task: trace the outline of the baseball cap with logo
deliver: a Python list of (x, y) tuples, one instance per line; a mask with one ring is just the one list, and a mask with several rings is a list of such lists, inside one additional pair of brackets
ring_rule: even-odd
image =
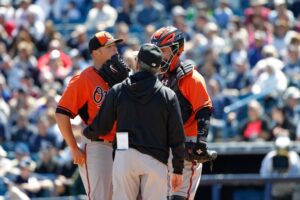
[(144, 63), (147, 66), (152, 69), (157, 69), (160, 67), (163, 57), (163, 55), (159, 47), (153, 44), (148, 43), (143, 45), (142, 45), (139, 51), (137, 56), (140, 62)]
[(89, 50), (91, 54), (92, 52), (92, 51), (97, 49), (101, 47), (107, 46), (113, 43), (118, 43), (123, 41), (123, 39), (116, 39), (109, 33), (105, 31), (102, 31), (98, 32), (90, 39), (89, 44)]

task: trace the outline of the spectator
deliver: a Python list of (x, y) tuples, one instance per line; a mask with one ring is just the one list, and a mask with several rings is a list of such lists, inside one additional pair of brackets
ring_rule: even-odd
[(12, 1), (10, 0), (1, 0), (0, 3), (0, 8), (4, 10), (5, 18), (8, 21), (14, 21), (15, 15), (15, 9), (12, 4)]
[(295, 140), (296, 134), (295, 136), (296, 128), (286, 117), (285, 119), (285, 110), (280, 106), (275, 106), (271, 111), (271, 126), (272, 138), (275, 138), (280, 136), (284, 136), (288, 137), (292, 140)]
[[(7, 152), (2, 148), (4, 147), (0, 146), (0, 176), (3, 177), (12, 169), (12, 164), (11, 160), (7, 158)], [(4, 189), (0, 189), (0, 194), (3, 190)]]
[(246, 120), (245, 118), (239, 127), (239, 135), (244, 139), (242, 140), (251, 141), (257, 141), (261, 140), (266, 141), (270, 140), (271, 138), (270, 132), (268, 126), (268, 122), (263, 114), (263, 108), (259, 102), (254, 100), (255, 101), (251, 101), (248, 105), (247, 114)]
[(294, 14), (295, 18), (299, 19), (300, 13), (300, 0), (295, 0), (291, 6), (290, 5), (291, 10), (293, 13)]
[(299, 124), (300, 120), (300, 93), (299, 89), (293, 86), (289, 87), (289, 89), (288, 87), (283, 96), (283, 101), (284, 99), (283, 106), (285, 107), (283, 107), (285, 115), (285, 118), (295, 126), (296, 126)]
[(67, 2), (67, 4), (66, 8), (62, 10), (62, 18), (61, 20), (65, 23), (79, 23), (82, 18), (80, 10), (78, 9), (75, 1), (73, 0), (71, 0)]
[(22, 26), (15, 30), (13, 39), (9, 47), (9, 54), (14, 57), (17, 54), (18, 48), (19, 43), (23, 41), (27, 42), (28, 44), (30, 43), (34, 48), (36, 44), (33, 36), (26, 27)]
[(265, 0), (250, 0), (250, 3), (251, 7), (246, 9), (244, 13), (245, 18), (245, 22), (246, 26), (251, 25), (254, 23), (253, 25), (257, 25), (256, 23), (260, 24), (267, 21), (268, 19), (269, 14), (270, 10), (266, 7), (264, 5), (268, 2)]
[(257, 77), (261, 75), (262, 73), (266, 71), (268, 65), (269, 66), (273, 65), (275, 69), (278, 70), (282, 71), (284, 67), (284, 63), (278, 57), (278, 53), (274, 46), (272, 45), (265, 45), (262, 50), (262, 59), (260, 59), (252, 69), (251, 71), (254, 76)]
[[(8, 104), (5, 99), (5, 97), (4, 95), (0, 95), (0, 144), (2, 144), (10, 139), (10, 135), (8, 132), (8, 128), (10, 112), (10, 108)], [(6, 84), (5, 79), (1, 74), (0, 77), (0, 94), (3, 94), (6, 88)]]
[(134, 8), (136, 5), (135, 1), (121, 0), (122, 2), (122, 6), (118, 9), (117, 13), (118, 11), (118, 16), (116, 22), (118, 23), (122, 22), (126, 23), (129, 27), (130, 26), (132, 25), (131, 14), (133, 12)]
[(161, 26), (164, 19), (165, 7), (160, 3), (156, 0), (143, 0), (142, 3), (142, 4), (136, 6), (136, 7), (133, 13), (132, 14), (132, 18), (133, 22), (137, 23), (142, 26), (147, 26), (145, 25), (153, 24), (157, 27)]
[(23, 158), (30, 156), (30, 151), (28, 145), (24, 143), (17, 143), (14, 148), (14, 158), (15, 158), (14, 162), (17, 166)]
[(14, 142), (28, 143), (28, 142), (36, 133), (35, 125), (34, 127), (29, 121), (29, 114), (23, 109), (18, 112), (18, 115), (16, 121), (16, 125), (13, 125), (11, 129), (11, 140)]
[(231, 35), (233, 36), (232, 41), (232, 49), (227, 53), (228, 57), (229, 70), (228, 68), (228, 70), (229, 72), (233, 70), (232, 67), (235, 63), (237, 60), (241, 60), (248, 61), (247, 52), (247, 48), (245, 45), (245, 43), (242, 38), (238, 35)]
[(249, 44), (252, 46), (256, 39), (255, 35), (257, 31), (261, 31), (265, 32), (264, 43), (270, 43), (270, 42), (272, 38), (272, 30), (270, 25), (268, 21), (268, 16), (270, 11), (268, 8), (264, 7), (264, 3), (265, 5), (267, 1), (265, 0), (251, 0), (251, 7), (245, 10), (245, 22), (246, 28), (249, 34)]
[(176, 21), (180, 19), (180, 20), (185, 21), (186, 13), (185, 9), (181, 6), (179, 5), (177, 5), (173, 7), (171, 11), (172, 16), (169, 18), (171, 18), (171, 22), (169, 23), (174, 23)]
[(198, 67), (198, 70), (204, 77), (207, 84), (211, 78), (217, 80), (222, 88), (225, 86), (225, 81), (223, 77), (218, 73), (218, 70), (220, 70), (221, 66), (217, 59), (217, 53), (212, 49), (207, 49), (205, 52), (204, 56), (203, 63), (200, 63)]
[(4, 34), (6, 35), (8, 40), (10, 40), (7, 42), (11, 42), (13, 35), (14, 29), (15, 31), (16, 26), (14, 22), (14, 21), (7, 19), (6, 15), (7, 10), (2, 7), (0, 7), (0, 27), (4, 28), (3, 29), (3, 33), (2, 34), (6, 33)]
[(15, 89), (12, 94), (12, 98), (8, 102), (11, 109), (11, 113), (10, 117), (11, 123), (16, 123), (16, 118), (21, 111), (21, 110), (25, 110), (25, 113), (29, 114), (34, 110), (35, 102), (35, 98), (31, 96), (28, 92), (28, 89), (25, 87), (21, 87), (16, 89)]
[(119, 51), (120, 55), (124, 55), (123, 54), (126, 50), (127, 49), (129, 48), (129, 44), (128, 46), (130, 36), (129, 27), (126, 23), (118, 23), (117, 25), (116, 23), (115, 32), (115, 36), (116, 38), (120, 38), (124, 40), (123, 41), (120, 45), (118, 45), (117, 49), (118, 47), (118, 53)]
[(210, 79), (208, 83), (208, 90), (212, 101), (212, 105), (214, 105), (214, 107), (212, 115), (210, 121), (210, 132), (208, 138), (208, 140), (212, 141), (216, 141), (224, 139), (228, 136), (227, 133), (227, 126), (225, 117), (224, 108), (232, 103), (232, 99), (225, 95), (223, 92), (222, 88), (217, 80), (213, 79)]
[(273, 65), (267, 65), (266, 67), (266, 71), (259, 75), (258, 79), (253, 83), (252, 90), (253, 94), (259, 94), (264, 95), (265, 107), (266, 111), (268, 112), (274, 105), (278, 103), (279, 98), (287, 87), (287, 79), (284, 73)]
[(55, 179), (60, 172), (61, 170), (58, 161), (57, 163), (58, 150), (59, 149), (57, 149), (49, 143), (47, 143), (40, 149), (38, 157), (39, 158), (36, 164), (35, 172), (38, 173), (46, 178), (51, 180), (55, 180)]
[(13, 62), (15, 67), (19, 70), (23, 71), (24, 73), (23, 77), (26, 75), (30, 76), (34, 81), (35, 86), (36, 85), (40, 85), (39, 81), (38, 80), (39, 72), (37, 68), (37, 59), (34, 55), (34, 50), (32, 44), (24, 41), (23, 41), (18, 44), (18, 50), (16, 55), (14, 58)]
[(226, 28), (228, 23), (229, 23), (231, 16), (232, 18), (233, 13), (231, 9), (228, 4), (229, 2), (229, 0), (220, 0), (219, 3), (219, 7), (214, 10), (214, 17), (216, 20), (216, 22), (221, 29), (225, 29)]
[(54, 135), (55, 141), (55, 148), (56, 146), (59, 150), (64, 148), (65, 146), (62, 135), (60, 133), (58, 126), (56, 122), (55, 115), (55, 110), (52, 106), (52, 108), (48, 108), (45, 113), (46, 116), (49, 122), (49, 126), (47, 131), (50, 135)]
[[(260, 170), (260, 175), (265, 178), (273, 178), (282, 176), (287, 177), (291, 177), (300, 176), (300, 158), (296, 151), (291, 150), (291, 143), (289, 137), (276, 137), (275, 144), (275, 149), (267, 154), (263, 159)], [(272, 186), (272, 199), (276, 200), (291, 199), (295, 199), (296, 189), (296, 184), (293, 182), (286, 182), (282, 183), (274, 183)]]
[(266, 35), (263, 31), (256, 31), (254, 35), (255, 40), (253, 44), (250, 47), (249, 45), (248, 53), (248, 57), (249, 63), (252, 69), (255, 66), (258, 61), (262, 59), (263, 56), (262, 53), (263, 46), (265, 45), (265, 41)]
[(236, 58), (233, 64), (234, 70), (233, 72), (228, 75), (227, 82), (227, 89), (225, 89), (227, 94), (235, 95), (241, 97), (249, 95), (251, 92), (251, 88), (254, 82), (254, 78), (249, 69), (249, 65), (246, 59), (242, 57), (240, 58)]
[[(69, 74), (68, 73), (68, 77), (72, 76), (81, 71), (85, 69), (89, 66), (90, 63), (88, 62), (91, 60), (86, 60), (82, 55), (80, 51), (77, 49), (71, 49), (69, 53), (70, 56), (72, 61), (73, 65)], [(66, 81), (64, 81), (64, 84), (66, 84)]]
[(145, 27), (145, 31), (144, 29), (145, 34), (144, 41), (145, 43), (149, 43), (151, 41), (151, 37), (155, 31), (155, 26), (151, 24), (146, 26)]
[(60, 22), (61, 22), (62, 15), (63, 13), (63, 9), (67, 3), (67, 1), (65, 0), (37, 0), (34, 4), (40, 7), (44, 9), (43, 10), (44, 20), (42, 21), (50, 20), (57, 23)]
[(42, 39), (43, 35), (44, 35), (45, 29), (44, 21), (39, 20), (35, 13), (33, 11), (29, 11), (27, 14), (27, 19), (26, 23), (22, 24), (28, 31), (33, 38), (34, 41), (38, 41)]
[(225, 42), (223, 38), (221, 38), (218, 34), (218, 28), (216, 24), (212, 22), (210, 22), (206, 24), (204, 30), (205, 36), (207, 37), (208, 43), (207, 45), (211, 47), (215, 53), (216, 52), (218, 56), (221, 53), (223, 53), (223, 50), (225, 46)]
[(195, 21), (192, 26), (192, 28), (195, 33), (199, 33), (204, 34), (204, 28), (209, 21), (208, 17), (207, 16), (203, 14), (201, 15), (199, 14), (195, 20)]
[(289, 10), (287, 9), (286, 4), (286, 0), (274, 0), (274, 2), (275, 10), (273, 10), (270, 12), (268, 17), (270, 22), (274, 25), (276, 21), (276, 20), (280, 19), (285, 21), (288, 23), (289, 27), (292, 27), (294, 25), (295, 21), (295, 19), (293, 13)]
[[(177, 13), (173, 13), (173, 26), (175, 27), (182, 32), (183, 32), (184, 35), (186, 39), (184, 40), (189, 41), (191, 40), (191, 31), (190, 31), (188, 26), (187, 26), (184, 13), (179, 14)], [(182, 12), (181, 10), (180, 12)]]
[[(43, 67), (48, 65), (50, 61), (50, 55), (52, 51), (53, 50), (58, 50), (59, 52), (59, 58), (61, 59), (63, 66), (67, 71), (68, 68), (69, 70), (72, 65), (72, 63), (69, 55), (63, 52), (63, 45), (60, 40), (56, 39), (50, 41), (49, 46), (47, 53), (43, 54), (42, 56), (38, 58), (38, 61), (37, 66), (39, 70), (42, 70)], [(57, 51), (56, 52), (55, 54), (57, 55)]]
[[(224, 30), (224, 33), (225, 39), (230, 41), (230, 40), (235, 38), (239, 38), (242, 40), (244, 48), (248, 48), (249, 44), (248, 32), (243, 24), (241, 19), (237, 16), (232, 16), (230, 19), (230, 21), (227, 26), (226, 30)], [(229, 43), (231, 46), (231, 42), (226, 42)]]
[(45, 31), (42, 38), (38, 41), (37, 41), (36, 45), (38, 49), (38, 53), (37, 51), (36, 53), (38, 57), (44, 54), (48, 50), (50, 42), (55, 39), (60, 39), (62, 37), (59, 32), (56, 31), (54, 25), (53, 21), (49, 20), (48, 19), (45, 23)]
[(289, 85), (300, 87), (300, 51), (299, 46), (293, 45), (289, 45), (288, 48), (286, 63), (285, 63), (286, 65), (283, 70), (287, 77), (289, 81)]
[[(41, 67), (40, 71), (41, 77), (39, 78), (48, 77), (53, 77), (50, 79), (52, 79), (61, 83), (63, 83), (63, 81), (67, 76), (69, 73), (71, 69), (71, 65), (69, 68), (66, 68), (65, 69), (60, 50), (55, 49), (51, 51), (49, 55), (49, 61), (46, 65), (42, 66)], [(68, 57), (69, 59), (69, 56)]]
[(20, 168), (20, 175), (18, 175), (14, 181), (14, 184), (29, 197), (44, 197), (49, 196), (49, 192), (53, 189), (53, 184), (51, 181), (47, 180), (39, 180), (34, 176), (33, 171), (35, 170), (36, 164), (28, 157), (24, 157), (20, 162), (19, 166)]
[[(71, 33), (71, 36), (67, 42), (68, 46), (74, 49), (77, 49), (82, 57), (83, 57), (86, 62), (87, 62), (91, 59), (88, 48), (88, 44), (87, 35), (88, 37), (87, 29), (84, 25), (78, 24), (80, 25), (75, 26), (75, 30)], [(75, 64), (74, 62), (73, 64)]]
[(95, 31), (106, 30), (106, 29), (114, 26), (117, 18), (118, 13), (117, 13), (116, 9), (110, 6), (107, 0), (93, 0), (94, 7), (89, 10), (87, 18), (85, 24), (88, 30), (93, 32)]
[[(5, 76), (1, 73), (0, 76), (0, 97), (1, 95), (0, 99), (2, 99), (7, 103), (11, 96), (9, 95), (11, 95), (10, 91), (11, 92), (9, 87), (8, 86), (6, 82)], [(9, 113), (10, 108), (5, 109), (4, 108), (0, 109), (0, 111), (1, 109), (3, 113), (4, 112), (6, 116), (9, 116), (10, 111)], [(2, 68), (1, 61), (0, 63), (0, 68)], [(1, 103), (0, 106), (1, 108), (3, 105), (1, 107)]]
[(21, 87), (21, 80), (22, 78), (25, 74), (25, 72), (19, 69), (15, 66), (11, 57), (12, 56), (6, 55), (4, 55), (2, 59), (3, 59), (1, 65), (1, 72), (4, 76), (6, 80), (8, 87), (12, 90), (14, 90)]
[(274, 31), (273, 29), (274, 34), (274, 38), (272, 44), (274, 45), (278, 52), (280, 57), (283, 57), (285, 52), (287, 51), (287, 48), (294, 32), (290, 30), (289, 29), (288, 22), (285, 20), (279, 19), (275, 21), (274, 26)]
[(16, 25), (18, 28), (28, 22), (28, 16), (29, 12), (33, 12), (37, 18), (37, 20), (44, 22), (45, 20), (45, 13), (44, 9), (47, 9), (47, 7), (44, 7), (37, 4), (33, 4), (31, 0), (17, 0), (16, 3), (17, 6), (18, 4), (18, 8), (16, 9), (15, 16)]
[(42, 149), (49, 144), (55, 147), (55, 145), (57, 145), (55, 136), (53, 133), (49, 133), (49, 123), (47, 118), (45, 117), (41, 117), (37, 123), (37, 134), (30, 138), (29, 143), (30, 148), (31, 152), (36, 153), (37, 153)]

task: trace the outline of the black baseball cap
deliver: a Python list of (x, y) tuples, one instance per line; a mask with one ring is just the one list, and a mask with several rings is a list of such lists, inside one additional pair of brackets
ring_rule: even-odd
[(109, 33), (105, 31), (102, 31), (98, 32), (90, 39), (89, 44), (89, 50), (91, 54), (92, 52), (92, 51), (97, 49), (101, 47), (107, 46), (113, 43), (118, 43), (123, 41), (123, 39), (116, 39)]
[(153, 44), (147, 43), (143, 45), (142, 45), (139, 51), (137, 56), (139, 60), (145, 64), (150, 68), (154, 69), (158, 69), (160, 67), (163, 57), (162, 51), (161, 51), (159, 47)]

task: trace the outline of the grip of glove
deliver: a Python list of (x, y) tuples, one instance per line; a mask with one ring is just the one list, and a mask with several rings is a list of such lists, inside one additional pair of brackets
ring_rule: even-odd
[(185, 142), (185, 160), (192, 162), (204, 163), (210, 161), (212, 161), (216, 159), (217, 155), (215, 151), (208, 151), (207, 149), (207, 145), (205, 141), (198, 141), (197, 143), (189, 141), (191, 142)]
[(129, 72), (129, 68), (128, 67), (119, 55), (120, 54), (115, 54), (105, 63), (104, 63), (102, 67), (99, 71), (99, 73), (103, 78), (109, 85), (109, 87), (111, 87), (116, 84), (121, 82), (128, 77)]

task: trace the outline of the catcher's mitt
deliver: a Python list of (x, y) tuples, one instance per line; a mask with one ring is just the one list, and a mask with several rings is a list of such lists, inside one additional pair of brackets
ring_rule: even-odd
[(185, 145), (185, 160), (192, 162), (202, 163), (209, 162), (213, 163), (211, 162), (214, 161), (217, 157), (217, 153), (218, 152), (214, 151), (207, 150), (207, 147), (205, 142), (196, 142), (198, 143), (192, 142), (186, 142)]
[(128, 77), (129, 69), (128, 67), (122, 59), (118, 54), (115, 54), (105, 63), (99, 71), (99, 73), (103, 78), (109, 85), (111, 87), (116, 84), (121, 82)]

